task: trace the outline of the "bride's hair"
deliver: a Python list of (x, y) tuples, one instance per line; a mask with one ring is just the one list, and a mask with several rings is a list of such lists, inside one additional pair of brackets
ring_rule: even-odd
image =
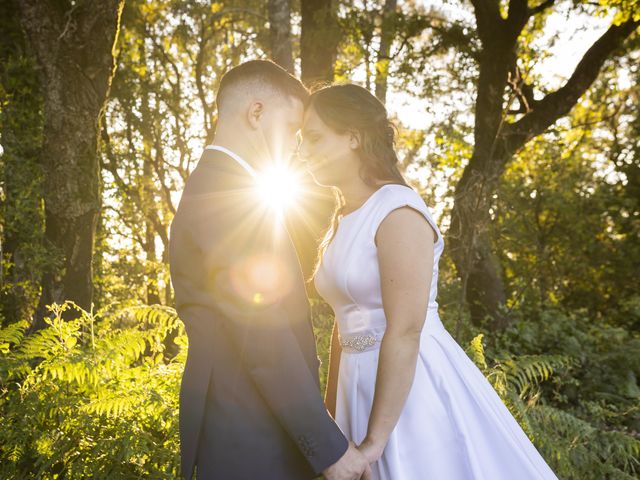
[[(359, 145), (357, 152), (361, 161), (360, 177), (366, 184), (374, 187), (382, 183), (395, 183), (408, 186), (398, 167), (398, 159), (395, 149), (396, 126), (389, 119), (385, 106), (372, 94), (366, 89), (354, 84), (337, 84), (316, 89), (307, 99), (304, 109), (313, 108), (323, 122), (337, 133), (353, 132), (358, 135)], [(336, 232), (338, 221), (343, 212), (345, 203), (339, 191), (335, 188), (336, 207), (333, 213), (330, 225), (321, 242), (315, 267), (310, 280), (314, 277), (321, 263), (323, 254)]]

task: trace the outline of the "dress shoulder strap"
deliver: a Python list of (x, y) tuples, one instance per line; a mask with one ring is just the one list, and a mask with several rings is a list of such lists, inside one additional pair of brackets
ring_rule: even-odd
[(385, 192), (381, 192), (372, 208), (369, 227), (371, 237), (374, 238), (384, 218), (395, 210), (406, 206), (412, 208), (422, 214), (435, 232), (437, 237), (436, 242), (440, 242), (444, 243), (443, 237), (428, 207), (422, 198), (416, 191), (409, 187), (399, 184), (397, 185), (389, 185)]

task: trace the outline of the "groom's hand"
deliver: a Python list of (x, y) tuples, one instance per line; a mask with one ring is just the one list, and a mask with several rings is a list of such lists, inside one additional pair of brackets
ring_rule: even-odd
[(371, 479), (371, 472), (370, 467), (366, 458), (355, 446), (351, 441), (347, 450), (343, 456), (334, 464), (323, 471), (324, 478), (327, 480), (367, 480)]

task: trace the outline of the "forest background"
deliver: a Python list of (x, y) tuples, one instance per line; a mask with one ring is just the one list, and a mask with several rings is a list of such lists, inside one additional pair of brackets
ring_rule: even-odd
[[(561, 479), (632, 479), (640, 473), (640, 289), (640, 5), (638, 0), (484, 0), (429, 2), (394, 0), (145, 1), (141, 0), (0, 0), (0, 419), (0, 478), (176, 478), (179, 466), (177, 422), (179, 384), (188, 345), (182, 325), (175, 313), (168, 269), (168, 229), (184, 183), (216, 129), (214, 93), (223, 71), (249, 58), (271, 58), (306, 82), (354, 81), (366, 87), (387, 105), (399, 129), (397, 146), (404, 173), (432, 209), (446, 238), (439, 283), (440, 314), (449, 330), (485, 374)], [(324, 205), (309, 231), (295, 218), (288, 218), (306, 275), (310, 275), (318, 239), (326, 228), (333, 203), (326, 191)], [(310, 291), (324, 382), (332, 311)]]

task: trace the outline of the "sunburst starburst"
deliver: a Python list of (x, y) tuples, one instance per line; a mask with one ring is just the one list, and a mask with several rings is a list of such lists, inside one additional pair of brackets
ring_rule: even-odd
[(288, 209), (294, 206), (300, 194), (300, 182), (297, 173), (283, 165), (277, 165), (268, 168), (261, 172), (257, 178), (257, 191), (260, 198), (269, 208), (281, 215)]

